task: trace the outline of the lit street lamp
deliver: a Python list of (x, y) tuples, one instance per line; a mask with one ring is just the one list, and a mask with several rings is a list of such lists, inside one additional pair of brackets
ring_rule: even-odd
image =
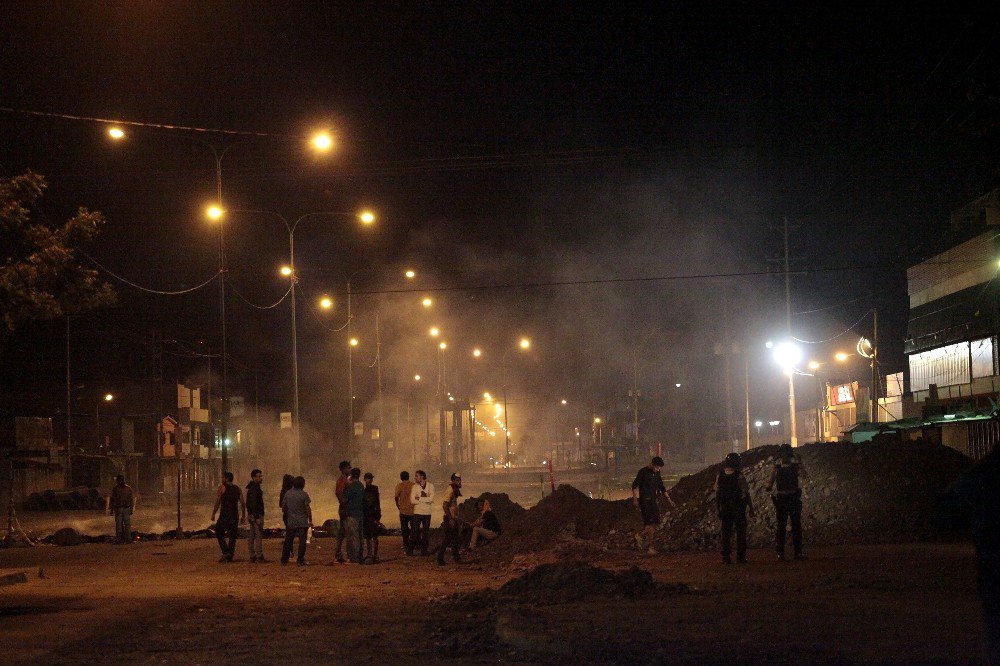
[(98, 452), (105, 453), (102, 441), (102, 436), (100, 422), (100, 405), (102, 401), (110, 403), (114, 400), (114, 395), (110, 393), (106, 393), (101, 399), (96, 402), (96, 425), (98, 445)]
[(773, 357), (788, 377), (790, 418), (789, 422), (790, 432), (790, 445), (795, 448), (798, 444), (796, 430), (796, 414), (794, 384), (795, 367), (802, 361), (802, 350), (791, 341), (785, 341), (775, 344), (769, 341), (766, 346), (773, 350)]
[[(288, 234), (289, 256), (289, 264), (280, 269), (281, 275), (290, 279), (292, 351), (293, 389), (293, 427), (294, 449), (293, 458), (296, 469), (301, 471), (302, 465), (301, 452), (298, 367), (296, 294), (298, 281), (295, 265), (295, 232), (299, 224), (306, 219), (320, 217), (357, 219), (362, 220), (367, 211), (360, 213), (354, 213), (334, 211), (317, 212), (304, 214), (291, 223), (283, 216), (277, 212), (266, 210), (245, 209), (233, 212), (267, 215), (275, 217), (283, 223)], [(329, 298), (321, 302), (321, 307), (328, 309), (333, 305)]]

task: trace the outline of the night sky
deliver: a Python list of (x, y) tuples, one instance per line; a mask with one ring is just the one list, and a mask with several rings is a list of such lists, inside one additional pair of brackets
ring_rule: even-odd
[[(785, 326), (782, 277), (749, 275), (780, 268), (782, 219), (790, 219), (793, 266), (793, 307), (795, 336), (811, 341), (835, 337), (877, 306), (885, 370), (901, 370), (906, 309), (905, 270), (947, 244), (948, 213), (996, 186), (998, 95), (997, 16), (987, 12), (799, 9), (671, 3), (669, 7), (587, 7), (580, 2), (525, 9), (486, 4), (140, 2), (5, 2), (0, 28), (0, 106), (18, 110), (241, 131), (260, 137), (129, 126), (126, 141), (110, 143), (101, 123), (0, 111), (0, 173), (8, 177), (31, 167), (51, 181), (41, 214), (61, 220), (81, 205), (105, 212), (109, 225), (87, 253), (124, 278), (161, 290), (184, 290), (210, 277), (218, 264), (218, 232), (201, 214), (214, 195), (214, 161), (203, 141), (223, 150), (223, 198), (226, 209), (269, 209), (288, 217), (372, 206), (381, 216), (374, 229), (362, 229), (346, 220), (305, 222), (296, 234), (304, 417), (325, 433), (344, 418), (344, 339), (345, 281), (357, 270), (356, 327), (362, 343), (359, 400), (367, 403), (373, 392), (370, 345), (376, 309), (382, 319), (387, 390), (403, 394), (414, 371), (433, 377), (436, 352), (424, 331), (441, 324), (452, 347), (455, 383), (473, 392), (498, 384), (495, 367), (470, 368), (457, 352), (481, 344), (495, 359), (522, 334), (533, 338), (533, 351), (511, 362), (511, 387), (538, 422), (558, 396), (570, 396), (580, 423), (621, 403), (637, 366), (649, 414), (666, 410), (674, 382), (684, 382), (688, 405), (705, 424), (721, 420), (719, 358), (712, 352), (726, 334), (751, 356), (753, 417), (781, 418), (785, 385), (761, 345)], [(80, 319), (73, 361), (84, 391), (153, 375), (151, 344), (157, 334), (177, 340), (168, 375), (188, 376), (200, 361), (182, 350), (218, 351), (218, 288), (172, 297), (146, 295), (109, 278), (119, 291), (119, 305)], [(288, 287), (275, 273), (288, 252), (280, 221), (232, 212), (225, 221), (232, 293), (228, 304), (233, 391), (248, 391), (258, 367), (264, 403), (289, 408), (288, 302), (266, 312), (244, 304), (272, 304)], [(60, 405), (64, 367), (62, 323), (34, 323), (3, 338), (4, 414), (49, 413)], [(810, 348), (810, 356), (825, 359), (871, 330), (867, 317), (849, 334)], [(321, 158), (309, 152), (305, 137), (320, 127), (337, 135), (337, 151)], [(335, 295), (336, 314), (318, 315), (313, 302), (320, 292)], [(416, 303), (426, 292), (437, 300), (431, 315)], [(408, 266), (419, 272), (415, 284), (399, 277)]]

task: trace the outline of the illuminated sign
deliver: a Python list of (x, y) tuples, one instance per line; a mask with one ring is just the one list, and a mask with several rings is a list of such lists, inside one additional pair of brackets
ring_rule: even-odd
[(843, 384), (845, 385), (830, 386), (830, 405), (840, 405), (854, 403), (854, 393), (852, 384)]

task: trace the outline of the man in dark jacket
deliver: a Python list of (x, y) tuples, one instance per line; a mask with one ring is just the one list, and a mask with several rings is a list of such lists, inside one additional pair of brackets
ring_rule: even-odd
[(368, 471), (364, 476), (364, 492), (362, 500), (363, 515), (362, 530), (366, 548), (365, 563), (378, 564), (378, 533), (381, 517), (379, 489), (373, 484), (374, 474)]
[(718, 513), (721, 523), (721, 551), (724, 564), (731, 564), (732, 533), (735, 527), (737, 546), (737, 562), (746, 563), (747, 541), (746, 537), (747, 527), (747, 509), (752, 516), (754, 513), (748, 483), (740, 471), (741, 457), (734, 452), (727, 455), (715, 483), (715, 488)]
[(794, 553), (794, 558), (798, 560), (805, 559), (803, 552), (801, 518), (802, 510), (801, 491), (798, 478), (807, 476), (805, 470), (794, 453), (790, 444), (783, 444), (779, 447), (778, 460), (774, 467), (766, 489), (770, 494), (773, 488), (772, 500), (776, 511), (776, 548), (778, 560), (785, 561), (786, 526), (790, 521)]
[(266, 562), (263, 553), (263, 535), (265, 507), (261, 484), (263, 476), (261, 470), (255, 468), (251, 473), (251, 480), (246, 487), (246, 501), (248, 520), (248, 550), (251, 563)]
[(214, 523), (217, 512), (220, 518), (214, 527), (222, 555), (219, 561), (223, 563), (232, 562), (239, 530), (238, 525), (246, 522), (246, 507), (241, 489), (233, 483), (234, 477), (232, 472), (225, 472), (223, 484), (218, 488), (217, 497), (212, 513), (211, 519)]
[(983, 644), (987, 664), (1000, 665), (1000, 447), (994, 446), (993, 450), (971, 469), (962, 475), (946, 492), (942, 500), (941, 510), (943, 521), (952, 528), (969, 525), (976, 553), (983, 622)]
[(133, 489), (126, 483), (124, 475), (117, 475), (116, 484), (113, 488), (108, 501), (108, 512), (114, 515), (116, 528), (116, 543), (123, 544), (131, 543), (131, 517), (135, 504), (135, 494)]

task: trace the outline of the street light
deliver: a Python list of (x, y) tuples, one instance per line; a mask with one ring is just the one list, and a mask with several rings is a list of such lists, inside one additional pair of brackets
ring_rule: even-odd
[[(360, 214), (337, 211), (324, 211), (304, 214), (291, 222), (279, 213), (269, 210), (243, 209), (234, 212), (273, 216), (284, 224), (288, 235), (289, 257), (289, 264), (284, 266), (280, 270), (281, 275), (290, 279), (292, 346), (293, 398), (293, 416), (294, 454), (295, 465), (301, 470), (301, 434), (300, 421), (297, 340), (297, 301), (296, 296), (298, 281), (295, 265), (295, 232), (299, 224), (307, 219), (321, 217), (334, 218), (363, 219)], [(319, 304), (325, 309), (332, 307), (332, 300), (326, 298)]]
[(320, 307), (323, 309), (331, 309), (334, 304), (333, 300), (329, 297), (322, 297), (319, 302)]
[(125, 136), (125, 132), (121, 128), (117, 127), (112, 127), (108, 129), (108, 135), (114, 140), (122, 140)]
[(423, 307), (426, 308), (430, 308), (433, 304), (432, 298), (426, 297), (421, 302)]
[[(505, 433), (506, 462), (509, 466), (510, 460), (510, 443), (509, 420), (509, 412), (507, 408), (507, 387), (506, 364), (507, 353), (511, 350), (507, 349), (501, 357), (501, 364), (502, 378), (504, 426)], [(529, 349), (531, 344), (529, 338), (520, 338), (519, 346), (522, 351)]]
[(440, 331), (438, 327), (431, 327), (429, 330), (429, 335), (432, 337), (438, 337), (440, 333)]
[(472, 352), (472, 356), (475, 358), (480, 358), (482, 354), (482, 350), (478, 348), (474, 348)]
[(316, 132), (313, 136), (310, 142), (314, 149), (323, 152), (329, 151), (333, 146), (333, 138), (326, 132)]
[(791, 341), (784, 341), (774, 344), (769, 341), (767, 345), (772, 351), (774, 359), (788, 376), (789, 390), (789, 402), (790, 418), (789, 422), (791, 446), (796, 447), (798, 443), (796, 429), (796, 414), (794, 384), (795, 367), (802, 361), (802, 350)]
[(407, 279), (414, 279), (416, 275), (415, 271), (411, 270), (406, 270), (404, 274)]
[(840, 362), (844, 362), (848, 360), (849, 356), (847, 353), (841, 352), (837, 352), (834, 357), (836, 361)]
[(96, 425), (98, 445), (98, 450), (100, 453), (103, 449), (100, 422), (100, 405), (102, 401), (109, 403), (114, 400), (114, 394), (108, 393), (101, 397), (103, 399), (96, 402)]

